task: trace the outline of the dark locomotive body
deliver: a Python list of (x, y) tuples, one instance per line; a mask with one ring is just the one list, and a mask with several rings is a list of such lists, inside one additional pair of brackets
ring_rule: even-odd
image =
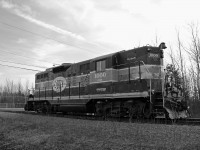
[(163, 50), (164, 42), (158, 47), (146, 46), (125, 51), (110, 54), (74, 64), (66, 63), (56, 67), (46, 69), (46, 71), (37, 73), (35, 80), (35, 89), (34, 98), (28, 100), (24, 110), (33, 111), (75, 113), (92, 113), (96, 115), (107, 116), (127, 116), (139, 118), (159, 117), (159, 116), (163, 117), (169, 116), (170, 113), (178, 113), (186, 110), (182, 102), (178, 102), (165, 94), (165, 78), (163, 66)]

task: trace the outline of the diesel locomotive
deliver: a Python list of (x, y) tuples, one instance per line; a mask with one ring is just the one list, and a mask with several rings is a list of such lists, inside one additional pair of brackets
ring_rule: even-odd
[(46, 69), (45, 71), (37, 73), (35, 76), (35, 87), (34, 96), (28, 100), (25, 106), (25, 111), (41, 111), (47, 113), (54, 113), (58, 112), (69, 113), (84, 113), (86, 114), (91, 113), (100, 116), (128, 117), (133, 118), (141, 118), (162, 117), (174, 119), (175, 118), (183, 118), (187, 117), (187, 106), (181, 87), (175, 84), (175, 79), (170, 69), (163, 69), (163, 61), (164, 55), (163, 50), (166, 48), (165, 43), (161, 43), (158, 47), (151, 46), (149, 45), (128, 50), (125, 50), (98, 57), (77, 63), (64, 63), (61, 65)]

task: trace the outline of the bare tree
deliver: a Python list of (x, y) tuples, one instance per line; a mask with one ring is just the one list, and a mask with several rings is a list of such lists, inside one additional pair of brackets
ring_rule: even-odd
[(6, 95), (13, 94), (14, 90), (14, 85), (13, 81), (12, 81), (8, 79), (6, 79), (6, 82), (4, 88), (4, 92)]
[(180, 38), (180, 34), (178, 30), (177, 31), (177, 37), (178, 51), (179, 59), (180, 63), (179, 63), (180, 65), (180, 69), (182, 81), (182, 84), (183, 96), (186, 97), (186, 93), (185, 93), (187, 88), (186, 88), (185, 84), (186, 86), (185, 81), (186, 75), (186, 71), (184, 69), (185, 67), (183, 53), (184, 49), (183, 48), (183, 44)]
[(28, 95), (29, 89), (29, 80), (26, 80), (24, 92), (26, 92), (23, 94)]
[(21, 81), (21, 80), (20, 78), (17, 84), (17, 94), (20, 96), (22, 94), (23, 88)]
[(191, 43), (189, 48), (190, 49), (186, 51), (189, 53), (189, 54), (192, 61), (192, 64), (196, 67), (192, 70), (194, 71), (193, 74), (194, 79), (195, 77), (196, 82), (194, 84), (194, 88), (195, 92), (198, 92), (194, 95), (197, 96), (195, 99), (199, 99), (200, 97), (200, 41), (198, 25), (192, 24), (189, 25), (189, 26), (191, 34)]
[(198, 96), (197, 83), (196, 78), (197, 74), (196, 73), (193, 64), (192, 66), (191, 58), (190, 61), (190, 65), (191, 63), (189, 70), (189, 78), (190, 76), (189, 81), (190, 81), (188, 85), (189, 85), (190, 89), (190, 93), (192, 98), (194, 101), (197, 100)]
[(153, 46), (158, 46), (160, 39), (156, 31), (155, 36), (155, 41), (151, 42), (153, 43)]
[(179, 61), (175, 58), (177, 58), (173, 52), (173, 49), (171, 45), (169, 45), (170, 51), (169, 55), (171, 60), (171, 63), (174, 67), (175, 65), (177, 69), (179, 67), (178, 62)]

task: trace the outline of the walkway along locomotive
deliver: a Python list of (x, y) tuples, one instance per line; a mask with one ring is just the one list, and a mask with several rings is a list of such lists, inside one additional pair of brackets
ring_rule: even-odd
[[(130, 118), (170, 117), (172, 119), (187, 116), (187, 109), (184, 98), (181, 95), (181, 88), (175, 88), (175, 84), (172, 84), (173, 77), (169, 70), (165, 74), (163, 67), (163, 49), (166, 48), (165, 43), (161, 43), (159, 47), (145, 46), (125, 51), (125, 50), (77, 63), (72, 64), (70, 63), (63, 63), (62, 65), (46, 69), (44, 72), (40, 72), (35, 75), (35, 89), (34, 98), (30, 98), (25, 105), (25, 111), (32, 111), (74, 113), (92, 113), (96, 115), (107, 116), (117, 116), (121, 117), (130, 116)], [(176, 89), (175, 96), (173, 89)], [(170, 88), (172, 92), (168, 92)]]

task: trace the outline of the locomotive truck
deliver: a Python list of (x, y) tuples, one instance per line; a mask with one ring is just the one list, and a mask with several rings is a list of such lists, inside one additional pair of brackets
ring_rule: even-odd
[(128, 50), (124, 50), (84, 61), (76, 63), (64, 63), (61, 65), (46, 69), (45, 71), (37, 73), (35, 76), (35, 86), (34, 97), (28, 100), (25, 106), (25, 111), (41, 111), (47, 113), (54, 113), (58, 112), (69, 113), (91, 113), (100, 116), (128, 117), (133, 118), (149, 118), (162, 117), (174, 119), (174, 118), (187, 117), (187, 107), (185, 98), (183, 97), (182, 90), (179, 86), (175, 84), (175, 79), (172, 72), (169, 68), (164, 70), (163, 65), (163, 61), (164, 55), (163, 51), (166, 47), (164, 42), (157, 47), (149, 45)]

